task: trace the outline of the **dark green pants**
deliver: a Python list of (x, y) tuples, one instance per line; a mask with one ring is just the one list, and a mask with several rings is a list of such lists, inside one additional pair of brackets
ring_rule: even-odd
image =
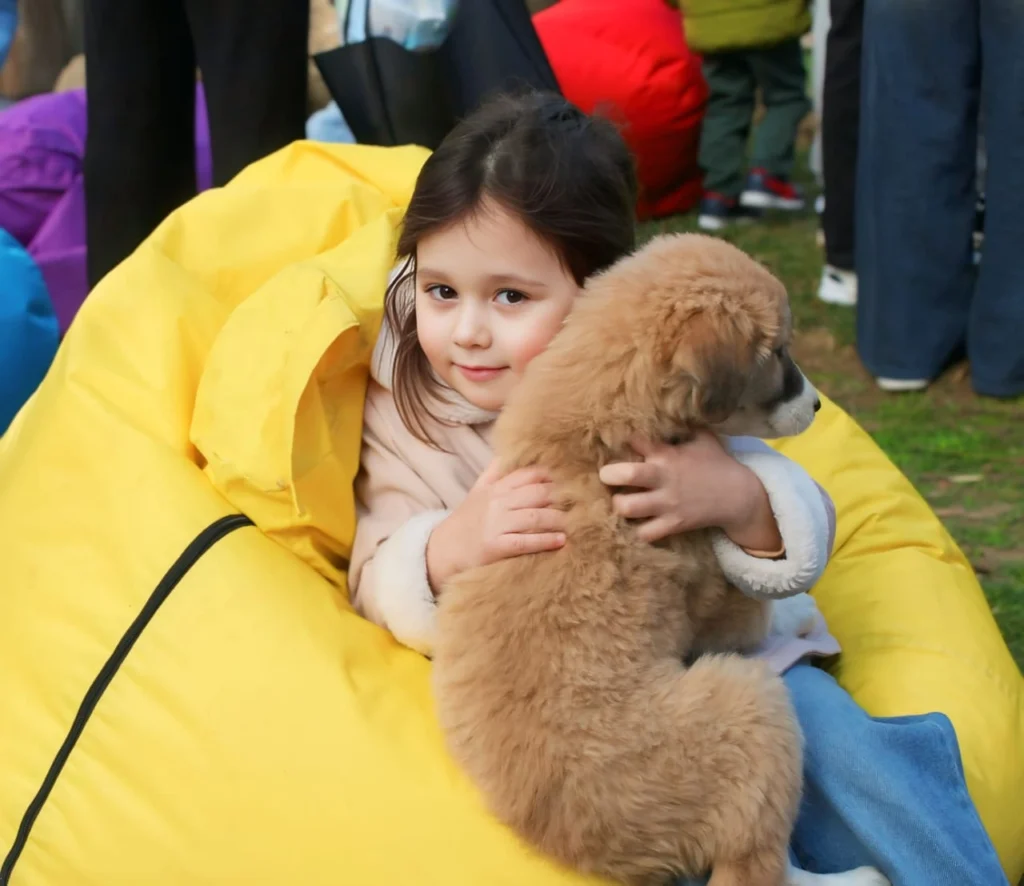
[(794, 39), (774, 46), (711, 54), (704, 56), (703, 72), (710, 91), (702, 129), (699, 160), (704, 173), (704, 189), (734, 198), (742, 191), (747, 170), (746, 151), (754, 112), (756, 91), (761, 90), (765, 113), (755, 132), (750, 161), (750, 168), (763, 168), (771, 175), (787, 177), (791, 174), (798, 126), (810, 109), (802, 51), (798, 40)]

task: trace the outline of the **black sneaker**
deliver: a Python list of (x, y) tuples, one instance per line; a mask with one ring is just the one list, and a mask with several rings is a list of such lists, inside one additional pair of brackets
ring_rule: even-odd
[(700, 204), (698, 219), (698, 226), (704, 231), (719, 231), (733, 224), (749, 223), (761, 217), (762, 213), (758, 210), (742, 206), (737, 198), (732, 198), (713, 192), (706, 192)]

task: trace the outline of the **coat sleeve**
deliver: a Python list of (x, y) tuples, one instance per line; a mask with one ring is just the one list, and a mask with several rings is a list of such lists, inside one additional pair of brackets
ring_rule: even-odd
[(731, 438), (726, 441), (731, 454), (756, 474), (767, 492), (784, 546), (784, 555), (773, 559), (755, 556), (735, 544), (722, 531), (714, 534), (714, 550), (727, 579), (736, 587), (750, 596), (765, 599), (782, 598), (809, 591), (822, 575), (828, 562), (834, 541), (836, 517), (833, 504), (827, 493), (797, 464), (754, 438)]
[(427, 577), (426, 546), (432, 531), (449, 513), (428, 483), (401, 457), (376, 404), (368, 397), (365, 413), (360, 468), (356, 481), (357, 523), (349, 572), (349, 584), (353, 605), (360, 614), (388, 630), (399, 642), (428, 656), (432, 653), (436, 628), (436, 602)]

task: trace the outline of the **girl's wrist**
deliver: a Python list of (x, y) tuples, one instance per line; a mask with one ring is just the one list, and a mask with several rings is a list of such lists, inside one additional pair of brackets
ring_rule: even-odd
[(780, 551), (783, 544), (768, 495), (756, 474), (744, 465), (736, 462), (737, 471), (730, 481), (734, 491), (727, 497), (734, 503), (721, 520), (720, 527), (733, 542), (742, 548), (759, 551)]
[(425, 554), (428, 583), (434, 596), (437, 597), (443, 584), (460, 570), (454, 560), (452, 555), (453, 547), (448, 543), (446, 528), (453, 517), (449, 516), (435, 527), (428, 539)]

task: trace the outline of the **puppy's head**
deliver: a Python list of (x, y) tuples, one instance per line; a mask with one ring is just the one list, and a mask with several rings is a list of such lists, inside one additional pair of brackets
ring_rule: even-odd
[(720, 433), (732, 435), (747, 435), (765, 438), (773, 438), (797, 435), (808, 428), (821, 405), (818, 393), (789, 355), (787, 342), (775, 345), (768, 357), (755, 362), (753, 370), (749, 373), (746, 386), (731, 413), (724, 420), (712, 423), (713, 428)]
[(624, 346), (630, 354), (618, 386), (619, 414), (628, 409), (646, 430), (667, 437), (683, 435), (697, 427), (709, 427), (721, 433), (772, 438), (798, 434), (810, 425), (819, 406), (818, 394), (789, 356), (791, 321), (785, 288), (770, 272), (739, 249), (719, 239), (697, 235), (660, 236), (595, 279), (589, 287), (596, 298), (581, 312), (602, 328), (609, 354)]

